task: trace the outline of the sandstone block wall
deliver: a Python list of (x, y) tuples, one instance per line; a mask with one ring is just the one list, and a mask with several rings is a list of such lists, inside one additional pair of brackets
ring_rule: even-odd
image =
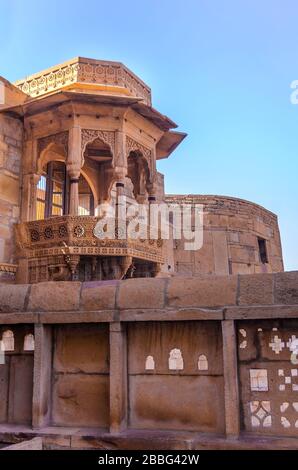
[[(0, 435), (7, 433), (7, 427), (22, 424), (29, 434), (44, 435), (51, 429), (50, 443), (67, 440), (66, 435), (76, 429), (89, 436), (87, 440), (77, 438), (76, 446), (84, 446), (92, 437), (94, 447), (102, 445), (99, 439), (113, 439), (130, 449), (137, 436), (142, 436), (144, 447), (151, 448), (151, 433), (162, 432), (169, 437), (175, 432), (175, 446), (181, 445), (186, 432), (199, 433), (210, 440), (233, 438), (234, 446), (245, 446), (245, 436), (262, 437), (262, 445), (298, 447), (298, 360), (295, 355), (298, 338), (298, 272), (224, 276), (211, 275), (188, 278), (144, 279), (82, 283), (52, 282), (35, 285), (0, 285), (0, 341), (8, 330), (14, 333), (15, 343), (14, 351), (5, 352), (4, 363), (0, 365)], [(24, 350), (24, 337), (34, 332), (35, 341), (34, 352)]]
[[(217, 274), (221, 275), (232, 274), (250, 274), (264, 272), (283, 272), (283, 263), (282, 250), (278, 222), (276, 215), (256, 204), (236, 198), (220, 196), (180, 195), (166, 195), (166, 203), (193, 204), (202, 204), (204, 208), (204, 240), (203, 247), (196, 251), (184, 251), (184, 239), (174, 242), (174, 256), (175, 272), (179, 275)], [(265, 239), (269, 263), (262, 263), (260, 258), (258, 242), (258, 238)]]
[(13, 225), (19, 221), (20, 203), (20, 171), (22, 152), (22, 148), (23, 130), (21, 121), (1, 113), (0, 118), (0, 281), (13, 279), (13, 269), (8, 266), (15, 263), (15, 246)]

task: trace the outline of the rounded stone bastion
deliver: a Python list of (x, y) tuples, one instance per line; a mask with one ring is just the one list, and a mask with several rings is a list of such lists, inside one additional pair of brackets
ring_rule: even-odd
[[(178, 275), (187, 275), (216, 274), (220, 275), (280, 272), (284, 270), (281, 242), (277, 216), (263, 207), (248, 201), (232, 197), (212, 195), (168, 195), (164, 198), (168, 204), (188, 204), (192, 205), (199, 204), (203, 205), (203, 247), (197, 250), (185, 250), (185, 238), (173, 241), (173, 254), (169, 264), (169, 271)], [(193, 214), (192, 219), (192, 231), (196, 228)]]

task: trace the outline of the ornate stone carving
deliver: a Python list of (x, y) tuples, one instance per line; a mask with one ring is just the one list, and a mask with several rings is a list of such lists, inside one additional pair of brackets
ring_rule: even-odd
[(49, 279), (56, 280), (68, 279), (71, 272), (73, 277), (80, 256), (109, 257), (117, 257), (124, 258), (115, 264), (121, 276), (125, 275), (130, 266), (132, 258), (156, 263), (154, 275), (158, 273), (160, 263), (164, 262), (161, 246), (162, 240), (112, 239), (99, 239), (94, 234), (94, 229), (100, 217), (86, 216), (59, 216), (53, 218), (21, 223), (16, 226), (16, 238), (19, 254), (29, 260), (29, 278), (31, 283), (44, 281)]
[(63, 149), (66, 156), (68, 153), (68, 131), (58, 133), (54, 134), (38, 139), (38, 155), (50, 144), (55, 144), (60, 145)]
[(15, 274), (17, 269), (17, 265), (9, 263), (0, 263), (0, 272), (11, 273)]
[(87, 145), (92, 142), (98, 138), (102, 140), (103, 142), (109, 146), (114, 157), (115, 151), (115, 132), (111, 131), (96, 130), (88, 129), (82, 129), (81, 134), (81, 142), (82, 156), (83, 156)]
[(73, 232), (75, 237), (79, 238), (83, 236), (84, 236), (85, 232), (85, 230), (83, 226), (81, 225), (76, 225), (74, 228)]
[(126, 136), (126, 153), (127, 157), (128, 157), (131, 151), (137, 151), (141, 152), (143, 156), (147, 159), (149, 166), (150, 170), (152, 167), (152, 154), (151, 150), (147, 148), (135, 140), (128, 136)]
[(25, 79), (16, 81), (15, 85), (25, 93), (33, 97), (48, 93), (63, 87), (71, 85), (77, 82), (83, 82), (95, 84), (109, 85), (126, 88), (133, 96), (141, 97), (149, 106), (151, 103), (151, 93), (149, 88), (128, 69), (122, 64), (115, 62), (109, 62), (77, 58), (72, 61), (62, 64), (40, 73), (31, 76)]

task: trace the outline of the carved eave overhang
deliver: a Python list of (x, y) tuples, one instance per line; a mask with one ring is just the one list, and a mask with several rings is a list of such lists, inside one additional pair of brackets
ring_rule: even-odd
[(167, 116), (162, 114), (152, 107), (147, 105), (142, 102), (140, 102), (132, 106), (134, 110), (145, 118), (152, 122), (163, 131), (167, 131), (170, 129), (177, 128), (178, 126), (177, 124), (168, 117)]
[(60, 91), (50, 95), (28, 100), (24, 105), (8, 107), (5, 111), (22, 117), (26, 117), (50, 110), (66, 103), (73, 102), (92, 104), (96, 104), (109, 105), (121, 107), (129, 107), (138, 102), (141, 98), (131, 97), (123, 97), (108, 95), (101, 95), (72, 92)]
[(156, 159), (158, 160), (168, 158), (170, 155), (185, 138), (188, 135), (185, 133), (174, 131), (169, 131), (164, 133), (164, 134), (159, 141), (156, 147)]
[(105, 95), (99, 94), (93, 92), (79, 91), (68, 91), (62, 90), (51, 94), (29, 99), (22, 105), (6, 108), (6, 111), (21, 117), (26, 117), (46, 111), (50, 110), (65, 103), (70, 102), (84, 103), (87, 104), (109, 105), (117, 107), (130, 107), (137, 113), (154, 124), (160, 129), (165, 132), (172, 128), (176, 128), (177, 124), (170, 119), (153, 108), (142, 103), (142, 99), (137, 97), (113, 95), (109, 94)]

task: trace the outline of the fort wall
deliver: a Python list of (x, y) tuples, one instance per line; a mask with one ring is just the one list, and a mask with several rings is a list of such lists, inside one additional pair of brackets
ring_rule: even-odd
[(75, 282), (52, 282), (33, 285), (0, 285), (0, 337), (5, 344), (4, 364), (0, 365), (0, 441), (13, 443), (21, 429), (23, 438), (42, 436), (46, 447), (106, 448), (248, 448), (252, 446), (266, 448), (297, 448), (298, 404), (298, 372), (295, 353), (298, 334), (298, 272), (287, 273), (222, 276), (200, 276), (193, 278), (143, 279), (83, 283)]
[(5, 114), (0, 114), (0, 282), (12, 281), (16, 270), (15, 261), (14, 224), (19, 221), (20, 203), (20, 180), (19, 178), (22, 154), (23, 136), (22, 123), (18, 120)]
[[(214, 274), (222, 275), (233, 274), (250, 274), (264, 272), (283, 272), (283, 263), (282, 250), (277, 216), (264, 208), (251, 202), (231, 197), (202, 195), (166, 195), (166, 203), (191, 204), (202, 204), (204, 212), (204, 234), (203, 247), (196, 251), (184, 251), (184, 239), (174, 241), (174, 271), (179, 275), (187, 275)], [(263, 261), (261, 258), (259, 242), (265, 248), (266, 252)]]

